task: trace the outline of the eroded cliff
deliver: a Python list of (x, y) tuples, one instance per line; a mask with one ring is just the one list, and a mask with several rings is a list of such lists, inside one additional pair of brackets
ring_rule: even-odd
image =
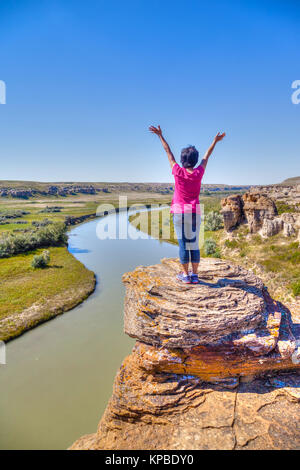
[(74, 443), (71, 449), (293, 449), (300, 448), (299, 417), (300, 384), (298, 347), (299, 343), (299, 318), (294, 318), (288, 308), (272, 300), (261, 280), (245, 269), (228, 262), (208, 258), (201, 261), (199, 271), (200, 285), (180, 285), (174, 276), (180, 267), (176, 259), (164, 259), (160, 265), (139, 268), (123, 277), (126, 288), (125, 311), (125, 332), (138, 340), (133, 351), (124, 361), (115, 379), (112, 396), (95, 434), (84, 436)]
[(295, 202), (295, 213), (283, 213), (279, 216), (276, 208), (275, 199), (270, 198), (267, 194), (259, 193), (254, 193), (253, 191), (242, 195), (231, 195), (221, 201), (222, 209), (221, 211), (224, 219), (224, 227), (227, 232), (232, 232), (242, 224), (247, 224), (250, 234), (258, 233), (264, 238), (273, 236), (282, 231), (283, 235), (287, 237), (294, 237), (297, 233), (300, 238), (300, 216), (297, 210), (297, 203)]

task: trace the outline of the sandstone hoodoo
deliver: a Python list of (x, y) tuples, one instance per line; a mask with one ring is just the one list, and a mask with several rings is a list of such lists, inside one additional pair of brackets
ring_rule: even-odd
[(238, 227), (241, 223), (245, 221), (245, 218), (243, 212), (243, 203), (242, 199), (240, 195), (232, 195), (222, 200), (222, 211), (224, 219), (224, 226), (227, 231), (233, 230)]
[(273, 236), (282, 231), (283, 235), (287, 237), (291, 237), (296, 235), (300, 226), (300, 215), (296, 213), (282, 213), (279, 217), (274, 200), (265, 194), (250, 192), (243, 195), (232, 195), (226, 198), (221, 201), (223, 218), (224, 218), (224, 227), (227, 232), (231, 232), (237, 228), (242, 224), (247, 224), (250, 234), (259, 233), (263, 238)]
[(242, 196), (243, 202), (243, 208), (244, 212), (249, 228), (250, 233), (255, 233), (262, 227), (263, 219), (271, 219), (278, 215), (276, 205), (272, 199), (264, 195), (252, 193), (246, 193)]
[(165, 258), (159, 265), (138, 268), (122, 277), (126, 287), (125, 310), (125, 332), (137, 340), (132, 352), (124, 361), (116, 377), (113, 392), (96, 434), (85, 436), (73, 444), (72, 449), (283, 449), (295, 449), (300, 447), (300, 434), (295, 417), (299, 414), (300, 389), (299, 364), (299, 319), (284, 306), (271, 298), (261, 280), (252, 273), (232, 263), (210, 258), (201, 260), (199, 271), (200, 285), (184, 285), (177, 283), (175, 275), (179, 268), (178, 260)]
[(225, 229), (229, 231), (234, 229), (243, 222), (248, 223), (250, 233), (255, 233), (261, 228), (265, 219), (273, 219), (277, 214), (276, 205), (272, 199), (264, 195), (253, 193), (245, 193), (243, 196), (235, 195), (230, 196), (222, 200), (222, 213), (223, 213)]

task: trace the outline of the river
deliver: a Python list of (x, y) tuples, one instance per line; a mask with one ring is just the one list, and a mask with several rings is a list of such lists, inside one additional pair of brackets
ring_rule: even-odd
[[(31, 330), (7, 344), (7, 364), (0, 366), (0, 449), (65, 449), (75, 440), (84, 434), (95, 432), (100, 418), (112, 393), (113, 379), (124, 357), (130, 352), (134, 342), (123, 333), (123, 312), (124, 290), (121, 280), (122, 274), (140, 265), (156, 264), (161, 258), (177, 256), (177, 247), (151, 238), (143, 239), (113, 239), (98, 240), (96, 233), (97, 224), (108, 224), (115, 215), (109, 215), (101, 219), (96, 219), (76, 227), (69, 233), (69, 250), (88, 268), (95, 272), (97, 279), (96, 290), (86, 301), (72, 310)], [(128, 224), (127, 212), (121, 212), (117, 217), (118, 223)], [(131, 225), (130, 229), (133, 236), (141, 236)]]

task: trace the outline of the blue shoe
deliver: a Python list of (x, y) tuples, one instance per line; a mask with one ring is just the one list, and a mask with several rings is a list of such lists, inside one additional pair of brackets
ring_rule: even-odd
[(191, 273), (193, 274), (190, 275), (191, 281), (191, 283), (194, 284), (199, 284), (199, 279), (198, 274)]
[(186, 284), (191, 284), (191, 280), (190, 276), (185, 274), (185, 273), (182, 272), (180, 273), (176, 276), (178, 280)]

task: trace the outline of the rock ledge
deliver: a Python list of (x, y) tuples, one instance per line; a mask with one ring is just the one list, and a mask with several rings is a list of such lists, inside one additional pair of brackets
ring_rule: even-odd
[(72, 445), (71, 449), (156, 449), (300, 449), (300, 435), (295, 418), (299, 412), (300, 389), (299, 364), (299, 320), (284, 306), (271, 298), (261, 280), (252, 273), (227, 261), (207, 258), (200, 261), (199, 276), (201, 280), (199, 285), (183, 285), (178, 283), (175, 276), (179, 268), (178, 260), (165, 258), (159, 265), (138, 268), (122, 277), (126, 287), (125, 310), (125, 332), (138, 340), (132, 352), (124, 361), (115, 379), (113, 393), (96, 433), (81, 438)]

